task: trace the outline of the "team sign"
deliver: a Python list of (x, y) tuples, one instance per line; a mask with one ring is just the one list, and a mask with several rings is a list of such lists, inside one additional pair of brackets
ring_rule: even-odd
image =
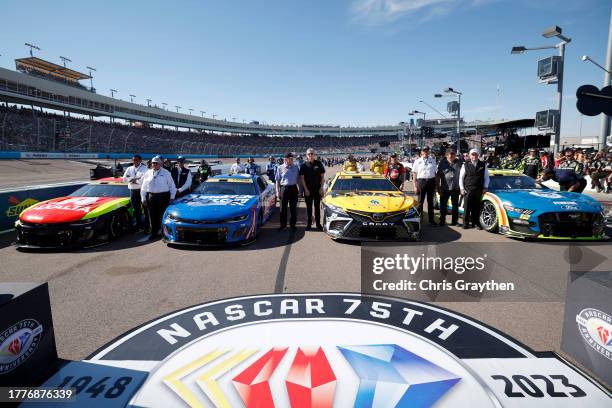
[(468, 405), (476, 407), (572, 407), (577, 406), (610, 407), (610, 395), (595, 382), (552, 354), (538, 355), (513, 339), (469, 318), (428, 304), (385, 297), (339, 293), (335, 294), (266, 295), (235, 298), (195, 306), (155, 320), (124, 335), (92, 355), (87, 361), (93, 366), (147, 372), (147, 378), (130, 399), (130, 406), (147, 407), (410, 407), (459, 407)]

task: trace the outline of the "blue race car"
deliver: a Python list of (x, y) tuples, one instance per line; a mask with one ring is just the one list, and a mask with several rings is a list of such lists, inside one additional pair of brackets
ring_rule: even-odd
[[(490, 182), (488, 191), (483, 195), (479, 223), (487, 231), (517, 238), (530, 239), (575, 240), (599, 240), (606, 239), (602, 204), (585, 194), (552, 190), (538, 183), (534, 179), (514, 170), (490, 170)], [(463, 216), (463, 205), (460, 201), (459, 212)], [(452, 208), (449, 201), (448, 208)]]
[(210, 178), (195, 189), (192, 193), (173, 202), (167, 209), (163, 218), (163, 232), (165, 242), (169, 244), (200, 246), (214, 246), (226, 244), (236, 244), (249, 243), (255, 240), (260, 228), (270, 217), (276, 205), (276, 196), (274, 186), (260, 176), (240, 174), (242, 175), (219, 175)]

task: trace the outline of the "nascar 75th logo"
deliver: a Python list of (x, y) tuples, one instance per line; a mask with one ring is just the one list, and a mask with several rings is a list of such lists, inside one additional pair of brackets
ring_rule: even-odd
[[(290, 407), (314, 407), (321, 408), (333, 406), (338, 380), (328, 357), (322, 347), (297, 347), (281, 388), (272, 389), (270, 379), (286, 357), (289, 347), (279, 347), (266, 350), (249, 349), (227, 350), (216, 349), (202, 355), (165, 376), (162, 382), (191, 407), (205, 407), (212, 403), (214, 407), (231, 407), (228, 397), (230, 393), (237, 393), (247, 408), (275, 407), (275, 393), (286, 392)], [(354, 400), (354, 407), (430, 407), (460, 380), (458, 376), (403, 348), (392, 344), (375, 345), (337, 346), (327, 350), (341, 355), (350, 366), (358, 379)], [(232, 371), (230, 386), (221, 387), (220, 378)], [(236, 375), (234, 369), (243, 364)]]

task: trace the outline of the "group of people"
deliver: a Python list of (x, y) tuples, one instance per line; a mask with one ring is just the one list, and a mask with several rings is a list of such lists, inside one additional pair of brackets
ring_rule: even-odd
[(149, 239), (156, 239), (160, 234), (161, 224), (163, 215), (171, 200), (186, 194), (190, 191), (192, 180), (191, 172), (185, 165), (185, 160), (183, 156), (178, 157), (176, 165), (172, 166), (169, 160), (159, 156), (153, 157), (150, 161), (150, 166), (143, 164), (141, 155), (134, 155), (132, 159), (132, 165), (127, 168), (122, 178), (127, 184), (130, 191), (130, 197), (137, 228), (150, 234)]

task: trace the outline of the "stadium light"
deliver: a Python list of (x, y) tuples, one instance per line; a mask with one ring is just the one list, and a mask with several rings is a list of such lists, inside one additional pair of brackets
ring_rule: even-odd
[(517, 46), (513, 47), (511, 53), (515, 54), (519, 54), (525, 51), (549, 49), (557, 48), (559, 51), (559, 58), (557, 78), (557, 98), (558, 120), (554, 127), (554, 149), (557, 154), (560, 150), (560, 141), (561, 121), (562, 105), (563, 83), (564, 60), (565, 48), (566, 44), (571, 43), (571, 38), (562, 35), (562, 29), (557, 26), (553, 26), (544, 30), (542, 34), (545, 38), (557, 37), (562, 41), (554, 46), (545, 46), (528, 48), (523, 46)]
[(60, 56), (59, 58), (63, 61), (63, 65), (66, 69), (66, 62), (69, 61), (67, 62), (72, 62), (72, 60), (66, 57)]
[(217, 117), (215, 116), (219, 116), (217, 114), (213, 114), (212, 117), (214, 119)]
[(130, 94), (129, 97), (130, 95), (130, 99), (133, 104), (133, 98), (137, 97), (135, 96), (137, 95)]
[(35, 49), (39, 51), (42, 50), (37, 46), (29, 43), (25, 43), (25, 46), (30, 47), (30, 56), (33, 57), (33, 50)]
[(167, 110), (167, 103), (163, 102), (162, 101), (162, 106), (165, 107), (163, 108)]
[(146, 99), (147, 103), (147, 106), (151, 107), (150, 106), (150, 102), (153, 100), (149, 99)]
[[(448, 87), (443, 90), (446, 94), (452, 94), (458, 97), (457, 113), (456, 128), (457, 136), (457, 144), (456, 151), (458, 154), (462, 152), (460, 150), (461, 146), (460, 142), (461, 136), (461, 100), (462, 92), (457, 91), (450, 87)], [(443, 96), (442, 94), (435, 94), (434, 97), (439, 98)]]
[(204, 114), (207, 112), (203, 111), (199, 111), (201, 112), (201, 116), (204, 117)]
[(191, 108), (188, 109), (190, 115), (192, 115), (193, 109)]
[(582, 61), (586, 62), (588, 61), (592, 63), (607, 73), (609, 74), (612, 73), (595, 61), (587, 55), (584, 55), (581, 57)]
[(234, 117), (233, 116), (232, 121), (235, 122), (236, 118)]
[(112, 99), (113, 97), (114, 99), (114, 93), (118, 93), (118, 91), (113, 89), (110, 89)]
[(180, 108), (182, 107), (175, 105), (177, 112), (178, 113)]
[(93, 76), (92, 71), (94, 72), (98, 71), (95, 68), (88, 66), (85, 67), (89, 70), (90, 81), (91, 85), (91, 90), (94, 90), (93, 83)]

